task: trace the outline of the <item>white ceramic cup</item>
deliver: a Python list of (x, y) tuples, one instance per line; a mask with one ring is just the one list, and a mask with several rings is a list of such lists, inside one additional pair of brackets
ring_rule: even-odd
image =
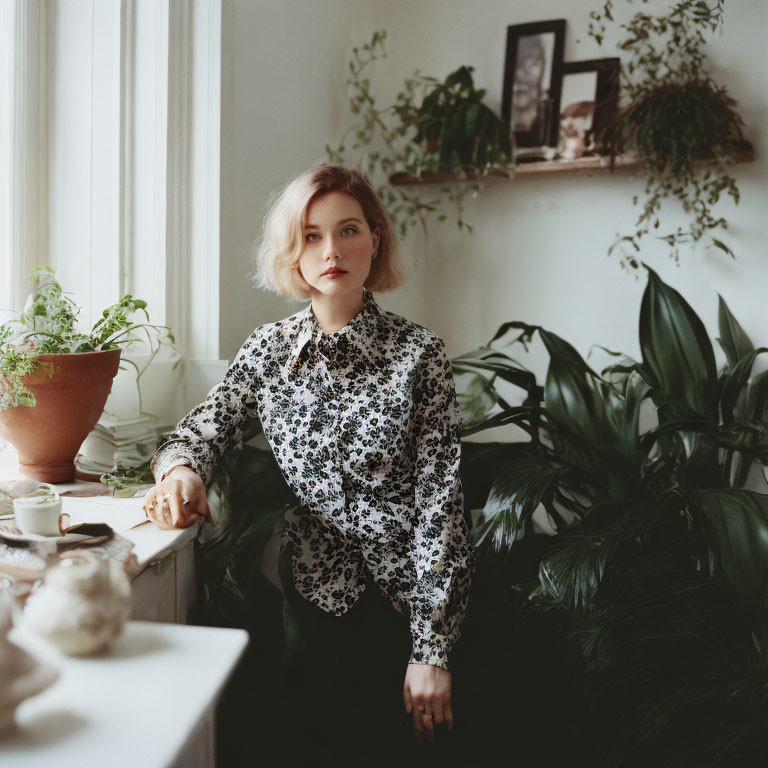
[(49, 492), (45, 492), (43, 488), (30, 494), (13, 499), (13, 505), (16, 522), (18, 527), (24, 535), (60, 536), (59, 521), (61, 513), (62, 503), (58, 493), (52, 485), (42, 483), (38, 484), (47, 488)]

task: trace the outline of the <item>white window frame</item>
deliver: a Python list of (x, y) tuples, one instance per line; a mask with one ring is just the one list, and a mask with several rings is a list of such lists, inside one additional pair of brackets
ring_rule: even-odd
[[(128, 292), (147, 300), (152, 322), (172, 325), (179, 350), (186, 360), (218, 360), (219, 352), (221, 0), (74, 0), (63, 4), (47, 0), (0, 0), (0, 239), (0, 308), (20, 310), (30, 288), (25, 276), (36, 263), (69, 270), (68, 285), (89, 316)], [(90, 187), (82, 202), (71, 203), (91, 226), (86, 235), (76, 226), (78, 240), (67, 241), (66, 217), (57, 212), (73, 179), (66, 164), (66, 135), (83, 130), (91, 133), (90, 169), (82, 175)], [(72, 30), (91, 21), (91, 48), (77, 53), (90, 60), (90, 82), (67, 83), (55, 61)], [(61, 88), (91, 88), (90, 115), (84, 109), (62, 127), (55, 109)]]

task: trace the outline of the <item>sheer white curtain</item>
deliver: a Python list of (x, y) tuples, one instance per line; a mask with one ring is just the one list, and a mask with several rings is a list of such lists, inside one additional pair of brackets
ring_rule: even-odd
[(47, 197), (44, 168), (47, 148), (44, 132), (46, 104), (43, 94), (47, 52), (43, 43), (45, 19), (45, 6), (43, 0), (0, 0), (0, 310), (20, 309), (26, 294), (26, 278), (29, 268), (45, 256)]
[(11, 285), (12, 278), (11, 239), (11, 185), (12, 105), (11, 96), (13, 91), (12, 84), (13, 63), (12, 52), (12, 6), (10, 0), (0, 0), (0, 323), (7, 318), (6, 311), (13, 303)]
[(172, 323), (185, 356), (206, 359), (218, 358), (218, 322), (221, 10), (218, 0), (0, 0), (0, 237), (3, 302), (17, 306), (29, 288), (21, 283), (31, 265), (45, 262), (54, 268), (85, 310), (86, 319), (128, 291), (149, 301), (153, 322)]
[[(219, 219), (221, 48), (221, 0), (0, 0), (0, 308), (20, 309), (29, 290), (25, 275), (37, 263), (53, 267), (64, 287), (83, 308), (82, 323), (89, 326), (104, 308), (127, 292), (148, 301), (151, 322), (172, 325), (182, 357), (193, 368), (219, 358)], [(188, 404), (183, 394), (174, 405), (180, 411)]]

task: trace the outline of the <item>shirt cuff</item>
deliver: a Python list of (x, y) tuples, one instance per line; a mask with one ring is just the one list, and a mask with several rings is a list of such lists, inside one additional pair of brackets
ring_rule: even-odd
[(449, 639), (444, 635), (429, 631), (427, 635), (418, 637), (414, 636), (413, 641), (411, 655), (408, 663), (425, 664), (435, 665), (444, 669), (449, 669), (448, 661)]
[(174, 467), (180, 465), (188, 466), (202, 476), (198, 469), (194, 460), (189, 453), (175, 446), (171, 445), (163, 450), (162, 448), (156, 453), (151, 465), (151, 467), (156, 483), (160, 482), (164, 474)]

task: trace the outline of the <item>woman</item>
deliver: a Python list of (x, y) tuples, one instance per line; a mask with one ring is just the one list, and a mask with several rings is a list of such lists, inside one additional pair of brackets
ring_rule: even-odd
[(205, 487), (221, 454), (239, 447), (258, 419), (283, 474), (301, 504), (286, 512), (281, 537), (280, 574), (289, 606), (308, 641), (302, 674), (317, 676), (315, 711), (309, 707), (315, 738), (339, 745), (339, 731), (351, 745), (380, 749), (396, 744), (406, 719), (419, 743), (453, 728), (450, 659), (465, 615), (475, 558), (463, 513), (463, 493), (459, 477), (460, 415), (451, 368), (443, 341), (428, 329), (379, 307), (372, 292), (396, 289), (405, 280), (391, 222), (375, 192), (358, 172), (327, 164), (303, 174), (285, 187), (268, 212), (257, 257), (257, 285), (281, 295), (312, 299), (307, 307), (280, 321), (258, 326), (241, 348), (221, 383), (179, 423), (176, 430), (151, 460), (157, 484), (145, 495), (146, 514), (161, 527), (184, 527), (209, 514)]

